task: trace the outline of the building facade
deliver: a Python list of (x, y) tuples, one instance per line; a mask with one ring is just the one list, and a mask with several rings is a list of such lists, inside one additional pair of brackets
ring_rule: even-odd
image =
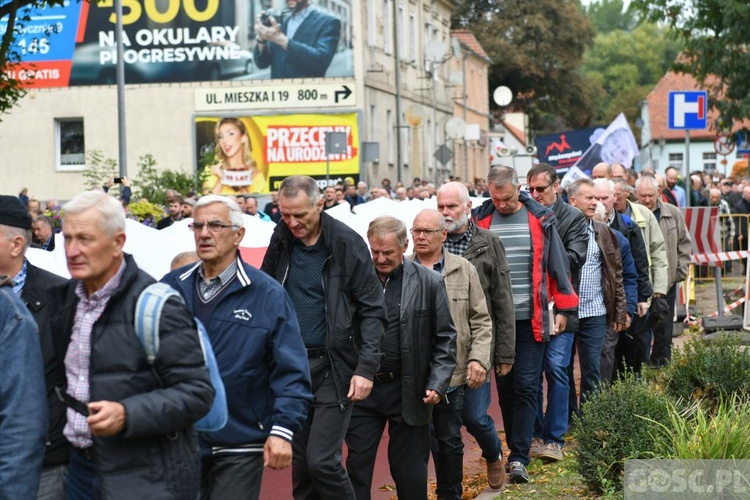
[[(453, 56), (450, 32), (450, 15), (460, 2), (451, 0), (318, 0), (315, 8), (340, 20), (340, 33), (333, 58), (324, 76), (271, 79), (271, 70), (253, 61), (256, 35), (254, 21), (269, 7), (285, 8), (282, 0), (220, 3), (210, 0), (217, 13), (210, 28), (203, 25), (205, 16), (190, 2), (174, 3), (186, 7), (166, 23), (159, 24), (170, 12), (148, 12), (148, 2), (130, 1), (143, 7), (143, 15), (126, 23), (126, 83), (125, 100), (127, 175), (136, 179), (138, 158), (149, 153), (157, 160), (157, 168), (196, 172), (200, 156), (213, 150), (213, 128), (220, 117), (235, 116), (244, 119), (253, 140), (253, 157), (265, 170), (269, 190), (274, 188), (281, 177), (294, 173), (313, 173), (319, 179), (335, 181), (350, 178), (378, 184), (383, 177), (410, 183), (414, 175), (437, 181), (456, 168), (457, 159), (442, 167), (432, 154), (446, 141), (445, 124), (454, 116), (456, 89), (449, 81)], [(113, 84), (112, 31), (107, 27), (76, 42), (70, 79), (77, 84), (36, 85), (0, 123), (0, 140), (10, 164), (0, 171), (0, 183), (5, 193), (15, 193), (25, 186), (36, 199), (70, 199), (83, 189), (86, 153), (99, 150), (105, 158), (118, 158), (117, 86)], [(310, 139), (316, 128), (347, 133), (347, 153), (323, 157), (294, 149), (289, 135), (298, 132), (302, 122), (308, 149), (323, 150), (322, 141)], [(486, 104), (486, 68), (467, 92), (468, 115), (481, 115)], [(161, 63), (179, 52), (230, 53), (227, 59), (193, 65)], [(112, 18), (97, 5), (90, 6), (87, 30)], [(269, 144), (279, 133), (287, 140), (274, 151)], [(161, 48), (158, 43), (176, 43), (179, 35), (184, 46)], [(164, 68), (190, 74), (163, 77)], [(288, 102), (269, 102), (268, 97), (288, 95)], [(379, 145), (379, 155), (364, 145)], [(470, 164), (477, 161), (470, 145)], [(468, 56), (465, 64), (473, 64), (474, 56)]]

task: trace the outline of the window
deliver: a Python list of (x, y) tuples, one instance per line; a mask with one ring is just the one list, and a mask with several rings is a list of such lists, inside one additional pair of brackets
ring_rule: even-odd
[(405, 34), (405, 29), (406, 25), (405, 18), (406, 13), (403, 5), (398, 5), (398, 18), (396, 22), (396, 27), (400, 46), (398, 48), (400, 52), (399, 56), (401, 61), (406, 61), (408, 58), (408, 48), (404, 47), (407, 42)]
[(375, 4), (375, 0), (367, 0), (367, 10), (366, 14), (367, 18), (367, 45), (370, 47), (376, 47), (376, 27)]
[(387, 160), (389, 164), (394, 164), (394, 135), (393, 137), (394, 128), (392, 110), (388, 109), (386, 119), (386, 140), (387, 156)]
[(414, 13), (409, 13), (409, 35), (410, 39), (409, 44), (409, 61), (413, 63), (417, 60), (417, 35), (416, 18)]
[(374, 141), (378, 138), (376, 136), (377, 126), (376, 105), (372, 104), (370, 106), (370, 111), (369, 116), (370, 114), (369, 134), (370, 140)]
[(712, 173), (716, 170), (716, 166), (717, 154), (714, 152), (703, 152), (703, 170), (708, 173)]
[(675, 167), (679, 170), (683, 169), (682, 168), (683, 162), (683, 153), (669, 153), (669, 166)]
[(56, 156), (57, 168), (60, 170), (80, 170), (84, 168), (85, 162), (84, 123), (82, 118), (72, 118), (68, 119), (55, 119), (56, 139)]
[(385, 0), (383, 4), (383, 16), (384, 50), (385, 54), (390, 55), (393, 53), (393, 27), (392, 4), (391, 0)]

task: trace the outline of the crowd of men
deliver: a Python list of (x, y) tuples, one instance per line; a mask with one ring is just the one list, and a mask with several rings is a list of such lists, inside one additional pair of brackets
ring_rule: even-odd
[[(168, 299), (157, 324), (160, 348), (150, 363), (134, 327), (143, 317), (137, 303), (142, 291), (153, 282), (125, 251), (125, 212), (120, 201), (101, 191), (85, 191), (63, 206), (62, 231), (70, 281), (35, 268), (24, 256), (32, 243), (48, 251), (55, 240), (36, 202), (0, 195), (0, 338), (3, 363), (0, 440), (0, 498), (87, 499), (91, 498), (258, 499), (264, 467), (292, 470), (294, 498), (370, 499), (377, 450), (387, 423), (389, 433), (388, 460), (399, 498), (426, 499), (429, 456), (435, 463), (438, 499), (461, 499), (463, 472), (462, 426), (475, 437), (485, 459), (489, 487), (528, 482), (530, 460), (561, 461), (570, 421), (593, 391), (625, 371), (669, 363), (676, 285), (687, 276), (691, 241), (678, 203), (682, 197), (668, 179), (647, 172), (634, 179), (622, 165), (597, 164), (593, 179), (579, 179), (562, 190), (554, 167), (540, 163), (529, 171), (523, 188), (513, 168), (498, 165), (474, 185), (454, 180), (437, 188), (416, 178), (412, 186), (336, 185), (321, 191), (315, 179), (304, 176), (287, 177), (261, 213), (256, 198), (208, 195), (195, 200), (170, 192), (168, 224), (190, 217), (196, 252), (183, 256), (163, 278), (184, 300)], [(370, 222), (366, 243), (357, 233), (325, 212), (340, 203), (359, 204), (381, 196), (401, 199), (435, 197), (437, 209), (424, 209), (411, 222), (411, 241), (403, 220), (385, 215)], [(221, 430), (197, 433), (193, 426), (211, 407), (215, 395), (198, 333), (202, 324), (207, 331), (226, 393), (228, 420)], [(242, 261), (238, 249), (244, 235), (243, 213), (277, 222), (260, 271)], [(509, 451), (504, 455), (496, 424), (488, 414), (494, 377)], [(750, 183), (731, 205), (750, 205)], [(572, 371), (577, 352), (582, 380), (578, 391)], [(733, 196), (721, 179), (719, 203)], [(487, 198), (474, 207), (472, 195)]]

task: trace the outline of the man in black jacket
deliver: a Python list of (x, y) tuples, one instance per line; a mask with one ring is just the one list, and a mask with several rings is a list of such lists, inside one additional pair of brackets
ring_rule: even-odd
[[(546, 411), (543, 411), (542, 399), (543, 391), (540, 383), (538, 409), (531, 449), (530, 456), (538, 456), (545, 462), (562, 460), (562, 448), (569, 421), (569, 407), (576, 397), (575, 381), (573, 377), (573, 355), (577, 321), (573, 318), (568, 320), (568, 327), (566, 331), (550, 337), (549, 343), (545, 345), (545, 357), (544, 372), (548, 386)], [(581, 269), (585, 263), (588, 238), (586, 219), (580, 210), (565, 203), (557, 194), (559, 184), (555, 168), (548, 164), (540, 163), (532, 168), (527, 175), (527, 191), (534, 200), (552, 210), (556, 218), (555, 227), (565, 247), (571, 272), (571, 281), (575, 290), (578, 291)]]
[(379, 217), (370, 223), (368, 234), (372, 255), (385, 298), (388, 322), (385, 336), (381, 345), (384, 356), (370, 396), (366, 400), (355, 404), (346, 439), (348, 448), (347, 469), (358, 500), (369, 499), (376, 455), (385, 423), (389, 425), (389, 464), (399, 498), (427, 499), (427, 468), (430, 440), (429, 423), (433, 405), (444, 399), (456, 362), (456, 333), (450, 313), (447, 294), (440, 276), (403, 258), (408, 245), (406, 225), (394, 217)]
[(200, 462), (197, 439), (193, 424), (210, 410), (214, 393), (205, 364), (199, 337), (192, 314), (174, 298), (165, 303), (160, 319), (158, 354), (152, 365), (147, 361), (145, 351), (135, 332), (136, 304), (141, 292), (155, 281), (138, 268), (132, 257), (123, 252), (125, 219), (120, 202), (104, 193), (88, 190), (64, 206), (63, 230), (68, 268), (73, 279), (67, 284), (51, 290), (53, 314), (50, 321), (62, 331), (54, 338), (55, 354), (64, 361), (65, 391), (79, 403), (70, 403), (63, 433), (72, 446), (67, 487), (68, 498), (144, 498), (177, 499), (196, 498), (200, 487)]
[(384, 333), (386, 313), (382, 289), (365, 242), (355, 231), (324, 213), (320, 190), (315, 180), (307, 176), (292, 176), (285, 179), (279, 191), (279, 205), (283, 220), (276, 226), (261, 268), (284, 285), (295, 307), (309, 362), (315, 399), (304, 428), (293, 436), (293, 471), (294, 495), (296, 499), (315, 498), (351, 499), (356, 497), (342, 462), (342, 445), (351, 415), (352, 402), (362, 401), (369, 395), (381, 357), (380, 343)]
[(609, 227), (620, 232), (628, 239), (635, 264), (637, 276), (637, 310), (629, 329), (618, 336), (613, 367), (605, 367), (609, 376), (604, 378), (611, 379), (613, 369), (622, 371), (624, 362), (627, 368), (640, 372), (641, 364), (639, 360), (636, 338), (645, 329), (650, 299), (653, 293), (649, 272), (649, 257), (645, 242), (640, 228), (633, 220), (614, 209), (614, 183), (608, 179), (596, 179), (595, 184), (597, 196), (605, 209), (605, 220)]
[(54, 355), (52, 325), (50, 321), (51, 308), (47, 294), (49, 287), (65, 284), (67, 280), (31, 265), (26, 259), (25, 255), (32, 238), (32, 219), (26, 207), (15, 196), (0, 196), (0, 248), (0, 275), (8, 276), (13, 282), (13, 288), (33, 317), (37, 325), (40, 338), (47, 396), (47, 408), (49, 417), (43, 466), (38, 495), (38, 499), (64, 499), (64, 484), (69, 456), (69, 445), (63, 435), (63, 428), (65, 424), (65, 407), (57, 398), (54, 388), (65, 383), (60, 360)]

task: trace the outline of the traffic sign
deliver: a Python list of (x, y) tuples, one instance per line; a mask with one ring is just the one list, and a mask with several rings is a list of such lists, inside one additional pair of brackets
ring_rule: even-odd
[(708, 102), (708, 96), (706, 91), (674, 91), (669, 93), (669, 111), (668, 128), (674, 130), (705, 130), (707, 126)]
[(750, 141), (747, 132), (737, 132), (737, 157), (750, 154)]
[(356, 105), (355, 85), (348, 83), (335, 83), (255, 85), (250, 87), (226, 87), (198, 88), (195, 92), (195, 111), (220, 111), (275, 109), (323, 108), (340, 107), (352, 107)]
[(734, 151), (735, 145), (730, 139), (728, 135), (720, 135), (715, 139), (714, 144), (714, 149), (717, 154), (725, 156), (730, 154)]
[(450, 162), (453, 157), (453, 152), (447, 146), (443, 144), (443, 145), (439, 146), (434, 155), (435, 158), (444, 166), (449, 162)]

